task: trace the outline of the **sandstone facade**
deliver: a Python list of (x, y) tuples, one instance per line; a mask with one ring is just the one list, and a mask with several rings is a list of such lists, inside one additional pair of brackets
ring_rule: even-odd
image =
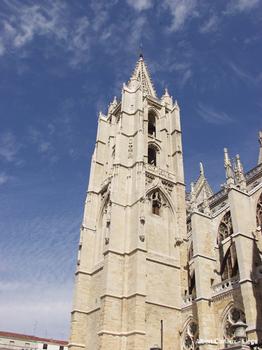
[(247, 340), (262, 341), (262, 263), (261, 259), (262, 241), (262, 153), (260, 145), (259, 164), (245, 175), (239, 156), (233, 166), (226, 149), (225, 155), (226, 183), (220, 192), (213, 194), (201, 164), (199, 179), (191, 185), (191, 193), (186, 195), (184, 179), (180, 118), (180, 111), (177, 101), (173, 102), (167, 90), (162, 97), (158, 99), (144, 60), (140, 57), (130, 81), (123, 85), (121, 101), (114, 100), (109, 107), (107, 115), (99, 114), (97, 139), (92, 159), (90, 179), (81, 229), (75, 285), (74, 305), (71, 325), (70, 350), (144, 350), (153, 348), (156, 343), (162, 350), (213, 349), (246, 349), (238, 342)]

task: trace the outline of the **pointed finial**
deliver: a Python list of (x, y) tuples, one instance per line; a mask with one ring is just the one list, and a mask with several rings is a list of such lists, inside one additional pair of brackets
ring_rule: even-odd
[(169, 97), (170, 96), (168, 90), (167, 86), (166, 88), (165, 86), (165, 94), (164, 95)]
[(167, 87), (166, 86), (165, 91), (161, 99), (163, 105), (167, 105), (171, 107), (172, 107), (173, 103), (173, 99), (172, 98), (169, 94)]
[(143, 47), (142, 43), (140, 43), (139, 48), (139, 59), (143, 60), (144, 59), (143, 52)]
[(259, 137), (258, 141), (259, 139), (259, 144), (260, 146), (259, 151), (258, 164), (261, 164), (262, 162), (262, 130), (260, 130), (259, 133)]
[(225, 167), (227, 183), (230, 184), (234, 184), (234, 173), (233, 171), (231, 162), (229, 156), (227, 148), (224, 148), (224, 167)]
[(194, 195), (195, 191), (194, 184), (194, 182), (191, 182), (190, 186), (191, 188), (191, 196)]
[(235, 166), (235, 170), (234, 168), (235, 174), (236, 184), (238, 184), (240, 188), (240, 189), (245, 190), (246, 188), (246, 181), (242, 164), (240, 158), (239, 154), (237, 154), (236, 157)]
[(204, 170), (203, 163), (201, 162), (199, 163), (200, 167), (200, 175), (204, 176)]

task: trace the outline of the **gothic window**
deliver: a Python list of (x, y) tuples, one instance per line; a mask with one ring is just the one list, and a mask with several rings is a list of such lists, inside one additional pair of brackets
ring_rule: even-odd
[(236, 329), (239, 324), (245, 324), (246, 322), (245, 315), (243, 311), (233, 306), (232, 306), (227, 313), (223, 323), (223, 330), (225, 342), (226, 346), (228, 344), (232, 344), (232, 341), (235, 340), (236, 335)]
[(262, 229), (262, 194), (261, 194), (258, 201), (257, 206), (256, 212), (257, 226), (260, 226)]
[(199, 348), (197, 344), (198, 336), (199, 338), (198, 331), (198, 327), (196, 322), (192, 320), (188, 323), (188, 324), (184, 332), (183, 341), (183, 350), (199, 350)]
[(150, 112), (148, 116), (148, 134), (152, 136), (156, 137), (156, 118), (154, 113)]
[(192, 295), (194, 297), (196, 296), (195, 283), (195, 272), (194, 270), (191, 274), (189, 270), (188, 277), (188, 281), (189, 287), (188, 292), (189, 290), (189, 295)]
[(223, 217), (220, 223), (218, 230), (218, 239), (219, 243), (229, 236), (233, 234), (233, 227), (232, 223), (231, 214), (229, 210)]
[(193, 257), (193, 242), (191, 242), (188, 250), (188, 261), (190, 261)]
[(160, 215), (160, 209), (162, 205), (162, 201), (160, 193), (157, 191), (155, 191), (152, 195), (152, 213), (156, 215)]
[(157, 165), (157, 151), (155, 147), (153, 145), (149, 145), (148, 148), (148, 163), (155, 166)]
[[(223, 253), (221, 252), (222, 259), (221, 260), (221, 268), (220, 272), (222, 281), (233, 278), (238, 276), (239, 272), (237, 257), (235, 245), (235, 243), (232, 243), (230, 247), (228, 249), (224, 257), (222, 255)], [(224, 247), (220, 246), (220, 250), (224, 249), (222, 248)]]

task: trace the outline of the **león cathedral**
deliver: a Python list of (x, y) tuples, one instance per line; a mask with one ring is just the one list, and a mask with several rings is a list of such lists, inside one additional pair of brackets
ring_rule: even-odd
[(232, 163), (228, 150), (224, 149), (225, 184), (218, 193), (213, 193), (200, 163), (200, 174), (196, 182), (191, 184), (191, 192), (187, 194), (185, 189), (179, 105), (166, 91), (162, 97), (158, 98), (142, 55), (141, 54), (129, 82), (123, 86), (120, 102), (115, 99), (109, 106), (107, 115), (99, 114), (97, 138), (91, 164), (91, 171), (81, 230), (75, 284), (75, 292), (71, 323), (70, 350), (175, 350), (262, 349), (262, 132), (259, 136), (259, 151), (258, 166), (245, 173), (238, 155)]

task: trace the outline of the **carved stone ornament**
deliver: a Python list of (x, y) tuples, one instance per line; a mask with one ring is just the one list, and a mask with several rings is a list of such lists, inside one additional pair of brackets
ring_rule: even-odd
[(145, 240), (145, 236), (143, 235), (139, 235), (139, 238), (141, 242), (144, 242)]
[(166, 191), (170, 194), (171, 194), (174, 186), (173, 183), (170, 182), (166, 180), (162, 180), (162, 183)]
[(151, 174), (147, 173), (146, 174), (146, 186), (148, 186), (152, 184), (155, 178), (156, 177)]
[(261, 230), (262, 224), (262, 192), (261, 194), (258, 201), (256, 211), (257, 228), (258, 227), (260, 227)]
[(129, 138), (128, 153), (128, 159), (134, 158), (133, 157), (133, 142), (131, 138)]

